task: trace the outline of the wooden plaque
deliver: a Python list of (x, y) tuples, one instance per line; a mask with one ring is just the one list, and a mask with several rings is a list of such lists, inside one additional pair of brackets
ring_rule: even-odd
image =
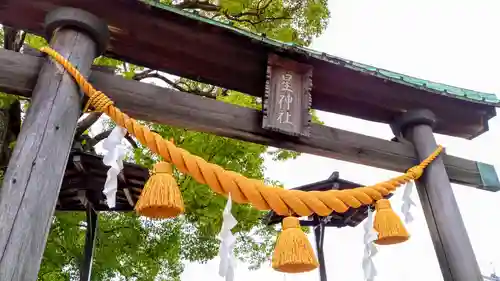
[(310, 132), (310, 128), (311, 116), (310, 112), (311, 104), (312, 72), (313, 68), (311, 66), (280, 57), (274, 54), (270, 54), (268, 58), (268, 63), (265, 89), (265, 93), (263, 101), (263, 128), (294, 136), (309, 136)]

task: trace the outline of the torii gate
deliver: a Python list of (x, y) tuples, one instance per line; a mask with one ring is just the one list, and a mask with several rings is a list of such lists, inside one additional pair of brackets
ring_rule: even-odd
[[(0, 22), (8, 26), (47, 36), (53, 48), (71, 61), (99, 89), (106, 93), (128, 114), (138, 119), (163, 123), (283, 148), (320, 155), (401, 172), (430, 154), (436, 147), (433, 132), (471, 139), (488, 130), (487, 121), (495, 115), (495, 108), (499, 103), (495, 96), (430, 82), (341, 59), (272, 40), (153, 2), (113, 0), (0, 0)], [(23, 281), (36, 279), (77, 121), (82, 109), (80, 92), (70, 76), (50, 60), (7, 51), (0, 51), (0, 89), (6, 92), (32, 97), (31, 107), (24, 122), (1, 189), (0, 202), (0, 280)], [(482, 278), (449, 181), (498, 192), (500, 185), (493, 166), (451, 156), (438, 157), (428, 168), (417, 186), (445, 281), (478, 281)], [(90, 70), (93, 59), (104, 52), (108, 56), (264, 98), (264, 112), (202, 98)], [(387, 141), (309, 123), (308, 107), (390, 124), (398, 142)], [(302, 78), (298, 84), (291, 84), (296, 102), (282, 112), (282, 100), (273, 86), (288, 74)], [(200, 57), (198, 50), (207, 54)]]

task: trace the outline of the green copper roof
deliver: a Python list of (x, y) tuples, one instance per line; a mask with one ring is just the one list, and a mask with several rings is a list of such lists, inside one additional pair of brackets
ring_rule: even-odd
[(213, 20), (202, 16), (195, 12), (184, 11), (164, 4), (159, 3), (154, 0), (138, 0), (152, 6), (196, 20), (222, 28), (261, 42), (269, 47), (286, 52), (300, 54), (339, 65), (364, 73), (384, 79), (434, 93), (467, 100), (474, 102), (485, 103), (500, 107), (500, 99), (494, 94), (475, 91), (456, 87), (417, 78), (352, 61), (320, 52), (291, 43), (282, 42), (238, 28), (232, 25), (230, 21), (224, 22)]
[(468, 100), (500, 106), (500, 99), (494, 94), (475, 91), (434, 82), (409, 76), (363, 64), (345, 60), (338, 58), (334, 59), (345, 61), (347, 67), (354, 69), (361, 72), (365, 72), (375, 76), (409, 86), (435, 93)]

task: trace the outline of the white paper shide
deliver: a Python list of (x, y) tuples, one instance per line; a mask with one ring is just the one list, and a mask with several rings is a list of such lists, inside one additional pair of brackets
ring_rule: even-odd
[(377, 274), (373, 260), (373, 258), (377, 253), (378, 251), (376, 247), (373, 242), (377, 239), (378, 235), (373, 226), (373, 212), (370, 208), (368, 211), (368, 216), (364, 225), (365, 234), (364, 237), (364, 244), (365, 244), (363, 260), (362, 265), (364, 272), (364, 277), (366, 281), (374, 281), (375, 277)]
[(221, 242), (219, 253), (220, 260), (219, 269), (219, 276), (224, 277), (226, 281), (234, 281), (234, 273), (236, 262), (233, 252), (236, 240), (235, 236), (232, 234), (231, 229), (237, 225), (237, 221), (234, 217), (231, 212), (232, 204), (230, 193), (228, 197), (227, 203), (223, 212), (223, 222), (221, 231), (219, 235)]
[(406, 224), (410, 223), (414, 220), (413, 216), (410, 211), (412, 205), (416, 206), (415, 202), (411, 199), (411, 194), (414, 188), (414, 181), (409, 181), (411, 182), (408, 182), (404, 190), (402, 200), (403, 202), (401, 207), (401, 211), (405, 219)]
[(125, 145), (122, 144), (122, 140), (126, 134), (126, 130), (122, 127), (116, 126), (112, 131), (108, 137), (103, 141), (103, 148), (106, 152), (103, 159), (103, 162), (105, 165), (110, 167), (107, 173), (107, 176), (103, 192), (106, 197), (106, 201), (109, 208), (114, 208), (116, 204), (116, 195), (118, 184), (118, 175), (123, 168), (123, 160), (125, 156)]

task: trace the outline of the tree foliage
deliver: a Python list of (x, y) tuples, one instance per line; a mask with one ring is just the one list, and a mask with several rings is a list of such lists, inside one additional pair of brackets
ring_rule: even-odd
[[(148, 221), (132, 213), (100, 213), (92, 280), (152, 280), (179, 280), (185, 262), (205, 262), (212, 259), (217, 255), (219, 244), (217, 236), (222, 223), (222, 212), (227, 199), (216, 195), (205, 185), (198, 184), (190, 177), (176, 172), (175, 176), (183, 194), (186, 210), (185, 214), (177, 218), (158, 222)], [(301, 45), (307, 45), (325, 29), (329, 15), (326, 0), (303, 0), (299, 1), (265, 0), (168, 0), (159, 2), (171, 5), (179, 9), (187, 10), (255, 32), (264, 34), (268, 37)], [(264, 179), (264, 153), (270, 153), (276, 162), (297, 157), (297, 153), (280, 149), (270, 150), (265, 146), (178, 128), (143, 122), (166, 139), (173, 139), (177, 145), (211, 162), (251, 178)], [(55, 214), (39, 275), (39, 281), (77, 280), (85, 241), (85, 213), (65, 212)], [(261, 108), (260, 99), (230, 90), (181, 78), (173, 78), (163, 73), (100, 56), (94, 63), (114, 68), (125, 78), (164, 84), (178, 90), (252, 108)], [(234, 204), (233, 213), (239, 222), (234, 231), (237, 238), (236, 255), (256, 269), (270, 257), (277, 230), (261, 225), (262, 213), (248, 205)], [(94, 137), (88, 136), (88, 128), (100, 115), (87, 116), (87, 124), (79, 124), (75, 141), (81, 142), (83, 149), (89, 149), (109, 133), (107, 125), (102, 133)], [(136, 143), (130, 138), (135, 147), (129, 157), (130, 161), (149, 167), (159, 159), (148, 150)], [(48, 43), (42, 38), (26, 33), (22, 40), (27, 45), (38, 48)], [(265, 178), (269, 184), (280, 184)]]
[(171, 1), (167, 0), (158, 2), (170, 3), (175, 7), (199, 11), (202, 14), (215, 19), (228, 22), (238, 27), (258, 33), (266, 34), (266, 36), (285, 42), (293, 42), (302, 45), (309, 45), (313, 37), (317, 36), (325, 29), (328, 22), (329, 13), (326, 0), (303, 0), (299, 1), (293, 0), (288, 1), (266, 0), (191, 0)]

